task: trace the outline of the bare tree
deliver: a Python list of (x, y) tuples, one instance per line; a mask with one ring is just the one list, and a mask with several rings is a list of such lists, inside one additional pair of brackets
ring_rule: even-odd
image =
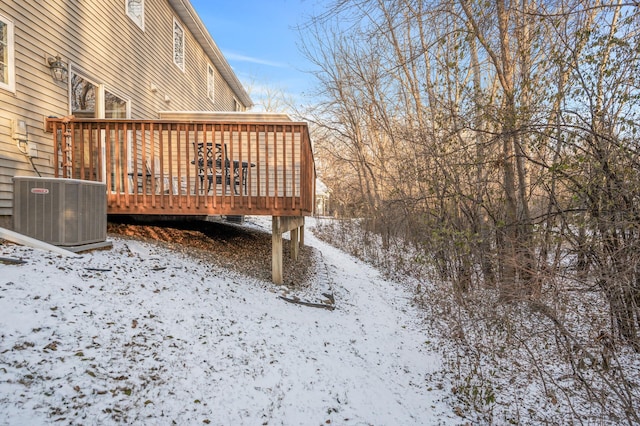
[[(316, 65), (321, 101), (309, 116), (321, 130), (315, 149), (334, 194), (351, 208), (342, 211), (365, 218), (364, 227), (380, 235), (386, 249), (396, 236), (417, 248), (435, 276), (451, 289), (459, 304), (472, 311), (466, 301), (477, 291), (490, 296), (496, 283), (499, 300), (510, 306), (524, 302), (544, 313), (559, 337), (574, 343), (558, 346), (572, 364), (576, 339), (561, 319), (562, 303), (573, 297), (595, 292), (609, 308), (611, 330), (592, 330), (593, 335), (608, 335), (602, 354), (618, 341), (638, 350), (640, 326), (640, 255), (637, 242), (640, 236), (640, 160), (637, 143), (640, 94), (639, 65), (640, 15), (636, 4), (619, 1), (558, 0), (552, 2), (528, 0), (338, 0), (304, 29), (303, 50)], [(603, 385), (619, 396), (631, 422), (636, 418), (633, 400), (623, 382), (612, 381), (605, 370), (601, 375)], [(592, 392), (593, 385), (580, 375), (586, 393)], [(583, 327), (596, 327), (583, 318)]]

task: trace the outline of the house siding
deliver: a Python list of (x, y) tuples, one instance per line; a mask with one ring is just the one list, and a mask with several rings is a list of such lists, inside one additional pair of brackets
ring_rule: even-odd
[[(53, 158), (52, 135), (44, 131), (44, 118), (48, 116), (64, 116), (69, 114), (68, 85), (52, 81), (45, 58), (59, 54), (75, 71), (99, 84), (104, 84), (105, 89), (131, 101), (131, 118), (158, 118), (158, 112), (170, 110), (209, 111), (232, 111), (234, 104), (234, 90), (222, 75), (168, 0), (145, 0), (145, 31), (141, 30), (126, 14), (124, 0), (42, 0), (35, 2), (0, 0), (2, 14), (14, 22), (15, 72), (15, 93), (0, 89), (0, 216), (12, 214), (12, 176), (35, 176), (37, 171), (44, 176), (53, 176)], [(19, 150), (11, 134), (11, 120), (24, 120), (27, 126), (29, 143), (36, 146), (38, 155), (32, 159), (36, 171), (29, 161)], [(184, 73), (173, 62), (173, 17), (179, 21), (185, 30), (186, 64)], [(215, 103), (207, 97), (207, 67), (209, 63), (216, 69)]]

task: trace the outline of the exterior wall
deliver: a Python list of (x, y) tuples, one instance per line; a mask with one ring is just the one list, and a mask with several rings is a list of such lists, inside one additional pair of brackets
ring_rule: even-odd
[[(12, 214), (12, 176), (53, 176), (53, 161), (52, 134), (44, 132), (43, 119), (48, 116), (64, 116), (70, 114), (69, 97), (69, 83), (58, 83), (52, 79), (46, 61), (47, 57), (59, 55), (74, 70), (118, 96), (131, 101), (131, 118), (158, 118), (158, 112), (170, 110), (212, 111), (230, 111), (234, 109), (234, 98), (248, 104), (246, 92), (222, 77), (228, 69), (217, 69), (214, 60), (220, 62), (219, 58), (210, 57), (211, 47), (206, 49), (197, 41), (203, 37), (192, 34), (189, 29), (202, 24), (198, 22), (182, 22), (178, 16), (188, 16), (191, 7), (186, 0), (145, 0), (144, 31), (126, 15), (125, 0), (52, 0), (26, 1), (0, 0), (0, 14), (13, 21), (15, 45), (15, 93), (0, 89), (0, 216)], [(11, 135), (12, 120), (25, 120), (27, 127), (29, 144), (37, 149), (37, 155), (30, 160), (21, 153)], [(173, 18), (180, 22), (185, 32), (185, 72), (173, 63)], [(209, 63), (216, 69), (215, 101), (211, 101), (207, 95), (207, 67)]]

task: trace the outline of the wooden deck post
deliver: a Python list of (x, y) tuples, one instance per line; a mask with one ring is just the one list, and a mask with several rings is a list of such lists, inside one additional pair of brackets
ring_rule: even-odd
[(290, 230), (291, 256), (294, 261), (297, 261), (298, 257), (299, 249), (299, 229), (301, 228), (295, 228)]
[(280, 222), (279, 217), (274, 216), (272, 219), (272, 280), (274, 284), (281, 285), (283, 282), (283, 274), (282, 251), (282, 234), (280, 230)]
[(282, 234), (289, 231), (291, 236), (291, 254), (293, 259), (297, 261), (299, 244), (298, 242), (299, 232), (304, 226), (304, 216), (298, 216), (286, 217), (272, 216), (272, 281), (279, 285), (283, 283), (282, 244)]

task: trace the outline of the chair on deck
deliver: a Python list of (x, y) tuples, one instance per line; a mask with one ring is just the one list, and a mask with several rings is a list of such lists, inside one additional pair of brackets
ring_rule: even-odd
[[(233, 179), (234, 193), (238, 196), (238, 186), (240, 186), (240, 174), (237, 168), (232, 171), (231, 163), (227, 157), (225, 148), (224, 150), (224, 163), (223, 160), (223, 149), (221, 144), (215, 144), (215, 149), (213, 143), (199, 143), (197, 147), (198, 160), (197, 158), (198, 175), (200, 180), (200, 191), (204, 191), (204, 180), (207, 179), (207, 185), (206, 189), (207, 193), (212, 189), (214, 175), (216, 185), (224, 185), (223, 190), (224, 194), (231, 186), (233, 173)], [(192, 160), (192, 165), (196, 162)]]
[[(183, 179), (180, 185), (176, 176), (171, 183), (170, 174), (161, 172), (160, 158), (154, 156), (153, 163), (153, 167), (151, 167), (151, 163), (149, 159), (146, 160), (147, 176), (154, 180), (156, 194), (160, 194), (163, 186), (166, 194), (170, 193), (174, 195), (179, 195), (182, 188), (182, 193), (186, 193), (186, 184)], [(148, 185), (150, 191), (152, 187), (150, 181)]]

